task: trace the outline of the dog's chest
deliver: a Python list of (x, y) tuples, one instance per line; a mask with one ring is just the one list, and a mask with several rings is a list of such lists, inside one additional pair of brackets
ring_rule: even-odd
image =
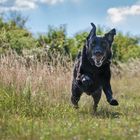
[(91, 78), (93, 81), (94, 86), (98, 86), (102, 84), (102, 76), (103, 74), (99, 71), (93, 71), (92, 75), (91, 73)]
[(89, 76), (92, 80), (93, 81), (93, 85), (91, 86), (97, 87), (102, 86), (103, 81), (104, 77), (105, 73), (106, 74), (104, 69), (93, 69), (89, 72), (86, 72), (87, 76), (88, 74)]
[(89, 75), (89, 78), (90, 76), (93, 80), (94, 81), (98, 81), (96, 82), (101, 81), (102, 78), (104, 74), (104, 70), (103, 69), (99, 69), (95, 68), (96, 69), (92, 68), (86, 68), (85, 70), (84, 68), (84, 73), (88, 75)]
[(86, 92), (88, 93), (92, 93), (101, 87), (102, 87), (102, 82), (103, 84), (102, 80), (103, 81), (102, 77), (102, 73), (98, 72), (95, 71), (95, 72), (88, 74), (90, 73), (85, 74), (89, 76), (92, 81), (92, 84), (87, 87), (86, 88)]

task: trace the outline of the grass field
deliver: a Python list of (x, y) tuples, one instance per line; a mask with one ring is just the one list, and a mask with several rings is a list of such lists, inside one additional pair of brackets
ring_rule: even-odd
[(139, 71), (140, 64), (138, 60), (135, 64), (131, 63), (127, 65), (121, 66), (120, 71), (115, 68), (113, 68), (112, 88), (114, 92), (114, 96), (118, 99), (120, 105), (117, 107), (113, 107), (109, 105), (106, 101), (104, 94), (99, 104), (98, 110), (96, 115), (92, 115), (92, 97), (85, 95), (83, 95), (80, 101), (80, 108), (77, 110), (73, 109), (70, 102), (70, 91), (72, 70), (71, 69), (71, 64), (66, 68), (59, 65), (55, 67), (39, 63), (31, 63), (30, 67), (26, 67), (24, 60), (17, 59), (14, 55), (0, 58), (0, 140), (139, 140), (140, 138), (140, 69)]

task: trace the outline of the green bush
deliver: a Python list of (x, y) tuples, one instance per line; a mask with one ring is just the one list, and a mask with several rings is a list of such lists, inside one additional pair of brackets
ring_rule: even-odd
[(22, 54), (22, 50), (25, 49), (30, 49), (36, 46), (36, 41), (32, 36), (30, 32), (29, 32), (25, 29), (19, 27), (15, 25), (16, 24), (10, 21), (6, 23), (3, 22), (1, 18), (0, 20), (0, 53), (6, 52), (7, 50), (11, 49), (15, 51), (19, 54)]
[(132, 58), (139, 58), (140, 56), (140, 52), (139, 39), (136, 37), (131, 36), (127, 35), (123, 35), (122, 33), (118, 33), (118, 35), (116, 36), (112, 47), (114, 55), (113, 54), (113, 59), (116, 60), (120, 61), (125, 62)]

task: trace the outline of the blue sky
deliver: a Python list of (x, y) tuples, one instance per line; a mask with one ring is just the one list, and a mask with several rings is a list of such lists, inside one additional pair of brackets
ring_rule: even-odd
[(69, 36), (73, 36), (77, 32), (86, 30), (90, 29), (90, 22), (94, 22), (97, 26), (98, 25), (108, 28), (113, 28), (115, 27), (116, 29), (125, 33), (129, 32), (134, 35), (140, 35), (140, 27), (139, 29), (140, 21), (140, 0), (0, 0), (0, 13), (13, 11), (17, 11), (21, 12), (24, 16), (28, 16), (30, 18), (29, 19), (26, 26), (29, 30), (35, 34), (39, 33), (43, 33), (47, 32), (48, 25), (53, 25), (51, 26), (59, 27), (59, 25), (66, 24), (67, 29), (67, 33)]

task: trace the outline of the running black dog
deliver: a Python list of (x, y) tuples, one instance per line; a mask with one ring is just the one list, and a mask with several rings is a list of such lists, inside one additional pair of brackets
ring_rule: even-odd
[(103, 88), (103, 90), (110, 105), (116, 106), (118, 104), (117, 100), (114, 99), (112, 95), (112, 91), (110, 83), (111, 76), (110, 65), (111, 61), (110, 60), (112, 56), (111, 47), (112, 43), (114, 39), (114, 35), (116, 35), (116, 30), (114, 29), (107, 33), (102, 37), (97, 37), (96, 34), (96, 29), (95, 25), (91, 22), (92, 28), (92, 29), (88, 36), (84, 47), (83, 48), (82, 52), (78, 54), (75, 64), (73, 75), (72, 88), (72, 92), (71, 101), (76, 109), (77, 107), (78, 109), (78, 102), (83, 92), (87, 93), (87, 94), (92, 96), (94, 100), (94, 104), (93, 108), (95, 112), (96, 110), (101, 97), (101, 92)]

